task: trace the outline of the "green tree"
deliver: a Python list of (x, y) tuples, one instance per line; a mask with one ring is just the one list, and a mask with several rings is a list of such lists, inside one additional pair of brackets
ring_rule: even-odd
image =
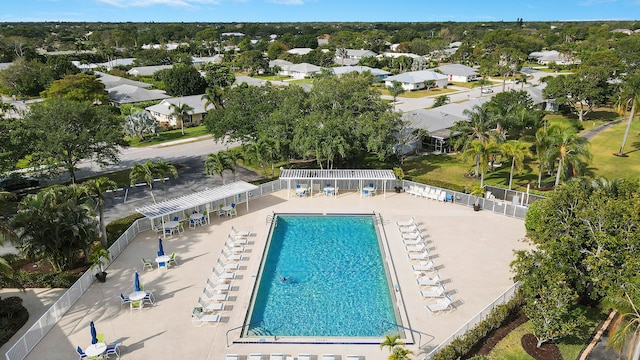
[(450, 101), (450, 97), (446, 95), (441, 95), (436, 97), (433, 106), (432, 104), (432, 108), (434, 108), (442, 106), (448, 104)]
[(280, 56), (286, 53), (289, 49), (286, 45), (279, 41), (274, 41), (269, 44), (267, 52), (267, 55), (269, 59), (274, 60), (280, 58)]
[(106, 230), (104, 222), (104, 203), (106, 199), (106, 192), (109, 190), (117, 190), (117, 184), (113, 181), (105, 177), (99, 177), (101, 178), (92, 179), (87, 181), (82, 184), (86, 192), (93, 201), (98, 211), (99, 221), (99, 227), (101, 238), (102, 246), (106, 248), (108, 246), (107, 239)]
[(148, 111), (138, 111), (125, 116), (124, 133), (127, 136), (132, 138), (139, 137), (141, 141), (145, 141), (147, 135), (158, 136), (162, 129), (158, 123)]
[(589, 144), (587, 139), (580, 137), (572, 127), (568, 126), (552, 125), (549, 130), (555, 151), (556, 157), (558, 163), (556, 175), (555, 186), (559, 185), (562, 178), (574, 177), (580, 175), (592, 157), (588, 149)]
[(8, 68), (0, 72), (0, 87), (7, 90), (10, 95), (23, 96), (38, 96), (54, 79), (49, 69), (43, 64), (36, 60), (30, 60), (20, 57), (13, 62)]
[(201, 95), (201, 100), (205, 101), (204, 105), (205, 109), (209, 108), (212, 104), (214, 109), (223, 109), (224, 107), (223, 98), (224, 100), (224, 89), (220, 87), (216, 86), (217, 87), (209, 87), (205, 90), (205, 94)]
[(182, 135), (185, 135), (184, 128), (184, 119), (186, 116), (190, 116), (188, 113), (194, 109), (186, 103), (179, 103), (177, 104), (170, 104), (170, 106), (169, 106), (172, 111), (171, 116), (172, 116), (176, 117), (177, 121), (180, 125), (181, 127), (181, 131)]
[(403, 342), (398, 339), (401, 337), (397, 334), (393, 334), (395, 335), (385, 335), (385, 339), (383, 341), (380, 345), (380, 349), (388, 348), (391, 354), (392, 353), (393, 353), (396, 348), (401, 346), (405, 344)]
[(270, 166), (271, 170), (271, 177), (275, 177), (275, 162), (278, 157), (279, 148), (278, 150), (276, 140), (271, 138), (261, 138), (251, 142), (245, 146), (245, 158), (258, 164), (263, 171), (264, 175), (267, 176), (267, 166)]
[(200, 70), (205, 72), (205, 80), (208, 88), (225, 88), (230, 87), (234, 83), (236, 78), (235, 75), (229, 66), (219, 64), (207, 63), (202, 66)]
[(473, 140), (462, 154), (464, 158), (470, 158), (474, 160), (475, 164), (475, 176), (480, 175), (480, 187), (484, 187), (484, 181), (485, 173), (489, 170), (491, 158), (499, 152), (499, 146), (493, 138), (488, 138), (483, 141), (477, 140)]
[[(640, 304), (640, 278), (634, 277), (630, 283), (623, 284), (617, 292), (609, 294), (603, 301), (603, 303), (618, 313), (609, 330), (611, 334), (609, 338), (608, 346), (621, 353), (627, 347), (626, 359), (635, 359), (640, 353), (640, 312), (639, 308)], [(625, 345), (635, 345), (636, 346), (627, 346)]]
[(203, 94), (207, 85), (205, 80), (196, 68), (190, 65), (179, 64), (175, 64), (171, 69), (167, 69), (163, 76), (163, 80), (165, 84), (167, 94), (174, 96), (186, 96), (199, 94)]
[(96, 76), (84, 74), (73, 74), (68, 75), (61, 79), (53, 82), (41, 95), (46, 98), (62, 98), (73, 101), (81, 102), (85, 101), (94, 104), (103, 104), (109, 102), (108, 94), (103, 83), (97, 80)]
[(392, 85), (387, 87), (389, 92), (393, 98), (394, 106), (395, 104), (398, 96), (404, 93), (405, 91), (403, 87), (401, 82), (394, 80), (393, 82), (392, 80)]
[(77, 254), (81, 250), (87, 255), (90, 244), (99, 239), (98, 229), (99, 225), (90, 206), (85, 201), (86, 197), (80, 196), (80, 192), (73, 185), (68, 187), (56, 186), (25, 197), (18, 206), (18, 213), (9, 221), (16, 230), (22, 243), (21, 247), (27, 254), (48, 260), (56, 271), (70, 270), (77, 259)]
[(224, 171), (227, 170), (227, 161), (225, 153), (221, 151), (215, 153), (210, 153), (205, 160), (205, 174), (210, 175), (219, 175), (224, 185), (225, 184)]
[(153, 169), (154, 173), (159, 179), (163, 186), (163, 191), (166, 200), (166, 186), (167, 176), (171, 175), (174, 179), (178, 177), (178, 172), (176, 168), (173, 164), (160, 160), (155, 162)]
[(150, 194), (154, 202), (157, 203), (153, 191), (153, 183), (157, 177), (163, 184), (165, 195), (166, 193), (165, 183), (166, 183), (165, 177), (170, 174), (175, 178), (179, 175), (174, 165), (160, 160), (155, 162), (153, 160), (149, 160), (143, 163), (135, 163), (130, 172), (130, 179), (132, 187), (137, 181), (143, 181), (148, 185)]
[(524, 167), (524, 159), (532, 155), (529, 149), (529, 144), (516, 140), (509, 140), (501, 145), (501, 153), (508, 158), (511, 159), (511, 166), (509, 178), (509, 182), (508, 189), (511, 190), (512, 186), (513, 176), (514, 170), (522, 171)]
[(64, 99), (50, 99), (41, 103), (34, 104), (24, 118), (22, 122), (24, 139), (30, 142), (32, 150), (31, 165), (44, 165), (49, 173), (56, 173), (63, 169), (69, 174), (72, 183), (76, 182), (76, 165), (81, 161), (90, 158), (102, 166), (119, 162), (119, 149), (128, 144), (124, 141), (123, 126), (123, 120), (112, 112), (107, 106), (91, 106), (91, 104), (76, 102)]
[(545, 98), (554, 98), (558, 104), (567, 106), (572, 113), (576, 114), (581, 122), (584, 121), (584, 117), (592, 111), (594, 107), (606, 103), (609, 90), (608, 79), (606, 71), (595, 68), (588, 68), (572, 74), (553, 77), (547, 77), (542, 79), (547, 83), (547, 87), (543, 91)]
[(544, 172), (551, 173), (555, 159), (555, 150), (553, 146), (553, 140), (547, 126), (536, 130), (535, 141), (535, 147), (536, 157), (538, 161), (539, 168), (538, 179), (538, 187), (542, 187), (542, 176)]
[(622, 96), (623, 102), (626, 106), (626, 104), (631, 103), (631, 109), (622, 141), (621, 147), (617, 155), (620, 156), (624, 156), (624, 149), (628, 136), (631, 124), (635, 116), (636, 108), (637, 104), (640, 103), (640, 74), (633, 74), (626, 77), (623, 86)]

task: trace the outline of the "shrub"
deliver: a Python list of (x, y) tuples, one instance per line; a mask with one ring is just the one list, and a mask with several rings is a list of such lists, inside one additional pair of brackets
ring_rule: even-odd
[[(434, 360), (454, 360), (463, 357), (471, 351), (475, 345), (479, 343), (493, 330), (499, 328), (510, 315), (516, 313), (524, 302), (518, 294), (506, 304), (499, 305), (493, 309), (491, 313), (486, 318), (473, 328), (469, 330), (461, 337), (455, 339), (448, 345), (443, 348), (434, 356)], [(483, 359), (486, 357), (473, 357), (476, 359)]]
[(5, 299), (0, 299), (0, 346), (4, 345), (27, 321), (29, 317), (28, 311), (22, 304), (22, 299), (18, 297), (9, 297)]
[(61, 272), (55, 273), (44, 273), (21, 271), (14, 272), (13, 282), (6, 279), (0, 279), (0, 287), (12, 287), (18, 284), (27, 288), (68, 288), (75, 283), (82, 273)]
[(136, 213), (113, 221), (106, 225), (107, 240), (109, 246), (115, 242), (136, 220), (144, 217), (142, 214)]

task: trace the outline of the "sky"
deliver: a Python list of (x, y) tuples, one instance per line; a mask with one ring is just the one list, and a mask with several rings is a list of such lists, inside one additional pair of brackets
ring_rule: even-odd
[(80, 21), (87, 22), (315, 22), (438, 22), (442, 21), (471, 22), (513, 21), (521, 17), (525, 21), (616, 20), (640, 20), (640, 0), (441, 0), (2, 0), (0, 11), (0, 22)]

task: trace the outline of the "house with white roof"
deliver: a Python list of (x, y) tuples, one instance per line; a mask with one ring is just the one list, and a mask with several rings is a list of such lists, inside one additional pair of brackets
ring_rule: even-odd
[(122, 84), (107, 90), (109, 99), (113, 106), (120, 107), (120, 105), (125, 104), (165, 99), (170, 97), (162, 90), (149, 90), (135, 86), (126, 84)]
[(276, 66), (282, 69), (286, 66), (294, 65), (293, 64), (293, 63), (286, 60), (277, 59), (273, 60), (270, 60), (269, 63), (269, 69), (273, 70)]
[(198, 67), (199, 67), (207, 63), (220, 64), (221, 64), (223, 60), (223, 56), (219, 54), (216, 54), (216, 55), (208, 57), (192, 57), (192, 62), (193, 66)]
[(379, 58), (385, 57), (394, 58), (398, 58), (404, 56), (404, 57), (408, 57), (414, 59), (416, 59), (423, 58), (419, 55), (411, 53), (393, 52), (384, 52), (383, 54), (376, 56)]
[(152, 66), (146, 66), (134, 67), (127, 71), (127, 74), (134, 76), (151, 76), (156, 72), (161, 70), (170, 69), (174, 66), (171, 65), (156, 65)]
[(419, 90), (425, 88), (425, 82), (432, 80), (435, 82), (435, 87), (447, 87), (449, 77), (445, 75), (429, 70), (416, 71), (408, 72), (385, 78), (385, 86), (389, 87), (393, 85), (393, 81), (399, 81), (405, 91)]
[(149, 88), (154, 85), (148, 83), (137, 81), (100, 72), (95, 72), (98, 80), (102, 82), (105, 86), (106, 90), (116, 87), (120, 85), (129, 85), (141, 88)]
[(169, 43), (165, 44), (144, 44), (140, 47), (143, 49), (163, 49), (168, 51), (172, 51), (177, 49), (182, 44), (176, 43)]
[(314, 49), (308, 48), (293, 48), (287, 51), (289, 54), (296, 55), (305, 55), (311, 52)]
[(338, 56), (337, 52), (334, 62), (341, 65), (354, 65), (358, 63), (362, 58), (369, 57), (374, 57), (378, 55), (374, 52), (369, 50), (359, 49), (345, 49), (346, 56), (342, 57)]
[(172, 115), (174, 111), (173, 106), (179, 106), (185, 104), (192, 108), (183, 118), (184, 126), (193, 125), (201, 125), (208, 110), (214, 109), (214, 105), (209, 103), (205, 109), (205, 102), (207, 101), (202, 99), (202, 94), (199, 95), (195, 95), (171, 98), (164, 99), (160, 103), (145, 108), (156, 120), (162, 127), (172, 127), (180, 125), (176, 116)]
[(329, 68), (333, 73), (338, 76), (348, 73), (355, 72), (361, 73), (369, 71), (374, 77), (374, 82), (382, 81), (390, 75), (391, 73), (387, 71), (375, 68), (364, 66), (340, 66), (336, 67)]
[(479, 73), (473, 68), (465, 65), (459, 64), (449, 64), (447, 65), (443, 65), (436, 68), (438, 70), (443, 74), (449, 77), (449, 82), (469, 82), (477, 80)]
[(311, 77), (315, 74), (320, 72), (323, 69), (320, 67), (312, 64), (306, 63), (302, 63), (296, 64), (282, 66), (279, 74), (289, 76), (295, 79), (302, 79)]
[(565, 53), (561, 53), (555, 50), (548, 51), (543, 51), (533, 52), (529, 54), (529, 58), (533, 59), (542, 65), (547, 65), (553, 62), (559, 65), (572, 65), (581, 63), (581, 59), (577, 59), (570, 55)]

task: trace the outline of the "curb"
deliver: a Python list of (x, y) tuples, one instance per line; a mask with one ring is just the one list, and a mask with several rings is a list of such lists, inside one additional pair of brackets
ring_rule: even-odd
[(163, 148), (168, 147), (185, 144), (202, 141), (207, 140), (211, 140), (213, 139), (212, 135), (205, 135), (203, 136), (197, 137), (169, 142), (159, 144), (151, 146), (149, 147), (152, 148)]

